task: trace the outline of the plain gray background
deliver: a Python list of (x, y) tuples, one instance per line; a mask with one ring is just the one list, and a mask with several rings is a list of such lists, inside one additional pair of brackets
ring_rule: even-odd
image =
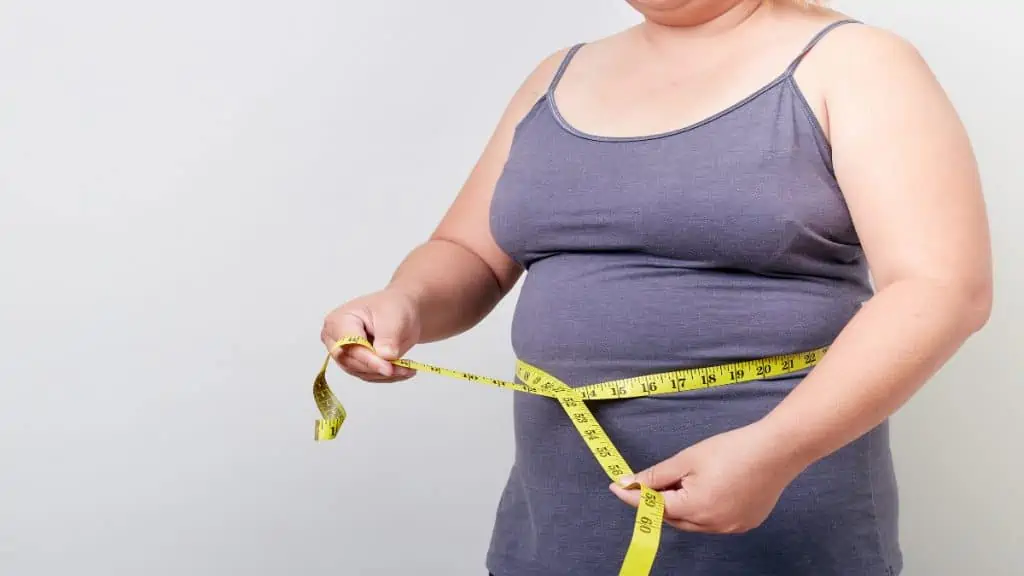
[[(379, 287), (405, 252), (427, 235), (461, 184), (512, 91), (540, 58), (560, 47), (611, 32), (635, 21), (621, 0), (558, 0), (395, 2), (184, 0), (176, 2), (2, 0), (0, 10), (0, 575), (281, 575), (325, 573), (365, 576), (409, 574), (479, 575), (495, 505), (511, 459), (510, 395), (491, 389), (424, 375), (405, 385), (377, 386), (354, 381), (332, 366), (329, 378), (350, 411), (350, 420), (335, 443), (313, 443), (311, 383), (324, 352), (317, 338), (323, 315), (342, 301)], [(856, 17), (897, 31), (917, 43), (960, 109), (978, 151), (991, 215), (997, 270), (996, 305), (992, 321), (894, 421), (904, 541), (910, 576), (1022, 574), (1022, 426), (1019, 327), (1024, 323), (1020, 176), (1020, 134), (1024, 126), (1024, 88), (1019, 77), (1024, 8), (1006, 0), (955, 2), (856, 0), (838, 5)], [(410, 357), (505, 377), (513, 370), (507, 334), (514, 294), (472, 334), (414, 350)]]

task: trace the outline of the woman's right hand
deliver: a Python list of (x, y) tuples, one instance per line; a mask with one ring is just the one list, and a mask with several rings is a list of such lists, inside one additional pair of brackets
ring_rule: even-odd
[(339, 339), (352, 336), (363, 337), (371, 341), (376, 352), (361, 346), (346, 346), (333, 352), (332, 357), (345, 372), (366, 381), (377, 382), (395, 382), (405, 380), (416, 374), (414, 370), (392, 364), (390, 360), (397, 360), (410, 348), (417, 343), (420, 336), (420, 322), (418, 309), (412, 298), (395, 289), (386, 288), (380, 291), (354, 299), (333, 310), (326, 316), (321, 333), (321, 341), (330, 351)]

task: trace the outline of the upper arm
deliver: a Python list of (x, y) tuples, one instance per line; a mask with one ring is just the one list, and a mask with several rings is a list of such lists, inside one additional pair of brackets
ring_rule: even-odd
[(491, 268), (503, 290), (511, 289), (521, 273), (520, 267), (496, 243), (489, 228), (489, 209), (495, 185), (505, 165), (517, 125), (545, 92), (566, 51), (564, 49), (545, 58), (521, 84), (508, 103), (492, 134), (464, 184), (434, 232), (432, 238), (456, 243), (473, 252)]
[(960, 290), (987, 309), (991, 296), (991, 270), (988, 224), (977, 165), (968, 136), (951, 102), (926, 63), (908, 42), (886, 31), (858, 25), (842, 31), (842, 40), (832, 44), (833, 64), (829, 69), (825, 93), (834, 168), (874, 277), (879, 288), (902, 279), (917, 278), (930, 280)]

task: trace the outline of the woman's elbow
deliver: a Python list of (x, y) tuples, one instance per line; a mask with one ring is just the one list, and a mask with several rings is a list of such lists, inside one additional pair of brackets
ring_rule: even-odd
[(980, 331), (988, 322), (992, 314), (994, 295), (993, 281), (990, 275), (980, 275), (976, 277), (963, 279), (957, 285), (955, 301), (954, 305), (963, 330), (970, 334)]

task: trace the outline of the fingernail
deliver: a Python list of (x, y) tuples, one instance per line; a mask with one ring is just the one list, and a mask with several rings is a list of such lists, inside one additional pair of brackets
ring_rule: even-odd
[(619, 486), (627, 487), (634, 483), (635, 479), (634, 476), (622, 476), (618, 481)]
[(383, 344), (376, 348), (379, 355), (391, 358), (396, 354), (395, 348), (387, 344)]

